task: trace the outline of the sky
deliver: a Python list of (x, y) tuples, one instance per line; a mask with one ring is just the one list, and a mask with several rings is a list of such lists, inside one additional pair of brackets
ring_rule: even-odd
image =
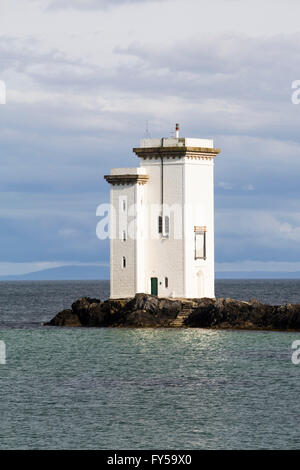
[(222, 152), (215, 162), (215, 242), (217, 271), (300, 271), (300, 211), (299, 188), (300, 160), (300, 106), (292, 103), (292, 82), (300, 79), (300, 4), (297, 0), (108, 0), (0, 0), (0, 80), (6, 83), (6, 104), (0, 104), (0, 276), (16, 274), (67, 265), (93, 265), (106, 266), (109, 262), (108, 242), (96, 238), (96, 207), (109, 199), (109, 188), (103, 177), (111, 167), (135, 166), (139, 163), (131, 151), (145, 134), (147, 121), (152, 137), (170, 136), (176, 121), (181, 124), (181, 135), (189, 137), (212, 138)]

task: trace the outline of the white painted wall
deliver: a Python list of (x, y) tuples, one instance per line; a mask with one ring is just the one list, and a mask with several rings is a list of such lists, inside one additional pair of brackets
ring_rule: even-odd
[[(183, 287), (184, 283), (183, 260), (183, 239), (174, 239), (173, 229), (174, 225), (174, 215), (164, 212), (163, 216), (170, 215), (170, 237), (162, 237), (158, 232), (158, 217), (161, 212), (161, 173), (162, 169), (160, 160), (146, 160), (141, 162), (141, 166), (145, 168), (149, 177), (149, 181), (145, 186), (145, 193), (148, 207), (146, 216), (148, 220), (144, 243), (145, 259), (145, 269), (144, 273), (145, 283), (145, 293), (151, 293), (151, 277), (158, 277), (158, 295), (164, 297), (175, 296), (183, 296), (184, 292)], [(183, 197), (182, 183), (183, 173), (183, 166), (180, 160), (164, 160), (164, 203), (172, 207), (175, 204), (180, 205)], [(150, 203), (156, 205), (156, 213), (154, 217), (151, 217)], [(165, 287), (165, 278), (168, 277), (168, 288)], [(177, 223), (182, 224), (182, 213), (180, 218)]]
[[(185, 201), (184, 243), (185, 251), (185, 297), (214, 297), (214, 197), (213, 174), (214, 163), (213, 160), (197, 160), (185, 159), (184, 167), (185, 171), (184, 183)], [(194, 226), (207, 226), (206, 241), (206, 260), (199, 259), (195, 260), (195, 239)], [(199, 292), (199, 277), (201, 280), (202, 288), (202, 292)]]

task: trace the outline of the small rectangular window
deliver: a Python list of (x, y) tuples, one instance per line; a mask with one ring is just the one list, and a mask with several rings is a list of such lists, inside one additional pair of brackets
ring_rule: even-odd
[(165, 216), (165, 234), (168, 235), (169, 235), (170, 224), (169, 217), (170, 216)]
[(206, 227), (196, 227), (194, 228), (195, 236), (195, 259), (206, 259)]
[(126, 202), (123, 198), (122, 205), (123, 212), (124, 211), (126, 211)]
[(123, 237), (123, 241), (126, 241), (127, 239), (127, 235), (125, 229), (123, 232), (122, 239)]
[(168, 288), (168, 277), (165, 277), (165, 288)]
[(126, 257), (123, 257), (122, 260), (122, 266), (125, 270), (126, 266)]
[(162, 233), (162, 220), (163, 222), (162, 216), (159, 216), (158, 219), (158, 233)]

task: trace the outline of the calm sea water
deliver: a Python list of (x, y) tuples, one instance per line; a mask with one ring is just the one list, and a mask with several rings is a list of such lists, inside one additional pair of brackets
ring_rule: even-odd
[[(107, 298), (109, 293), (108, 283), (103, 281), (62, 282), (0, 282), (0, 340), (6, 341), (7, 363), (0, 366), (0, 449), (7, 449), (271, 449), (295, 449), (300, 447), (300, 408), (299, 403), (300, 367), (291, 363), (292, 342), (300, 337), (298, 333), (161, 329), (87, 329), (44, 327), (40, 324), (49, 319), (58, 311), (69, 306), (77, 298), (83, 296)], [(254, 297), (269, 303), (300, 302), (300, 281), (227, 281), (217, 281), (216, 290), (218, 296), (248, 300)]]

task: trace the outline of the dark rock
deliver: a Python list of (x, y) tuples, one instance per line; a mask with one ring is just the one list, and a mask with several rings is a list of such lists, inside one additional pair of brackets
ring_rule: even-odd
[(56, 326), (69, 326), (75, 327), (82, 326), (82, 325), (78, 316), (78, 315), (71, 310), (69, 309), (65, 309), (57, 314), (50, 322), (46, 323), (45, 324), (45, 325)]
[(249, 302), (245, 302), (229, 299), (219, 299), (211, 303), (205, 302), (197, 307), (188, 318), (186, 322), (188, 326), (193, 327), (231, 328), (242, 329), (287, 330), (300, 330), (300, 305), (273, 306), (262, 304), (254, 299)]
[(286, 330), (300, 330), (300, 304), (294, 305), (274, 306), (262, 304), (253, 298), (250, 302), (245, 302), (228, 298), (212, 299), (205, 298), (201, 299), (173, 299), (161, 298), (145, 294), (138, 294), (132, 299), (110, 299), (102, 302), (98, 299), (82, 298), (72, 304), (72, 310), (64, 310), (56, 315), (48, 324), (55, 326), (124, 327), (182, 327), (227, 329)]
[(85, 298), (81, 298), (72, 304), (72, 310), (74, 314), (78, 315), (80, 321), (83, 326), (88, 326), (90, 322), (90, 317), (94, 309), (101, 305), (101, 301), (99, 299)]
[(170, 326), (171, 321), (176, 318), (181, 309), (181, 302), (177, 300), (167, 299), (162, 299), (155, 296), (144, 294), (136, 294), (136, 296), (126, 304), (119, 318), (118, 326), (154, 327), (165, 326)]

